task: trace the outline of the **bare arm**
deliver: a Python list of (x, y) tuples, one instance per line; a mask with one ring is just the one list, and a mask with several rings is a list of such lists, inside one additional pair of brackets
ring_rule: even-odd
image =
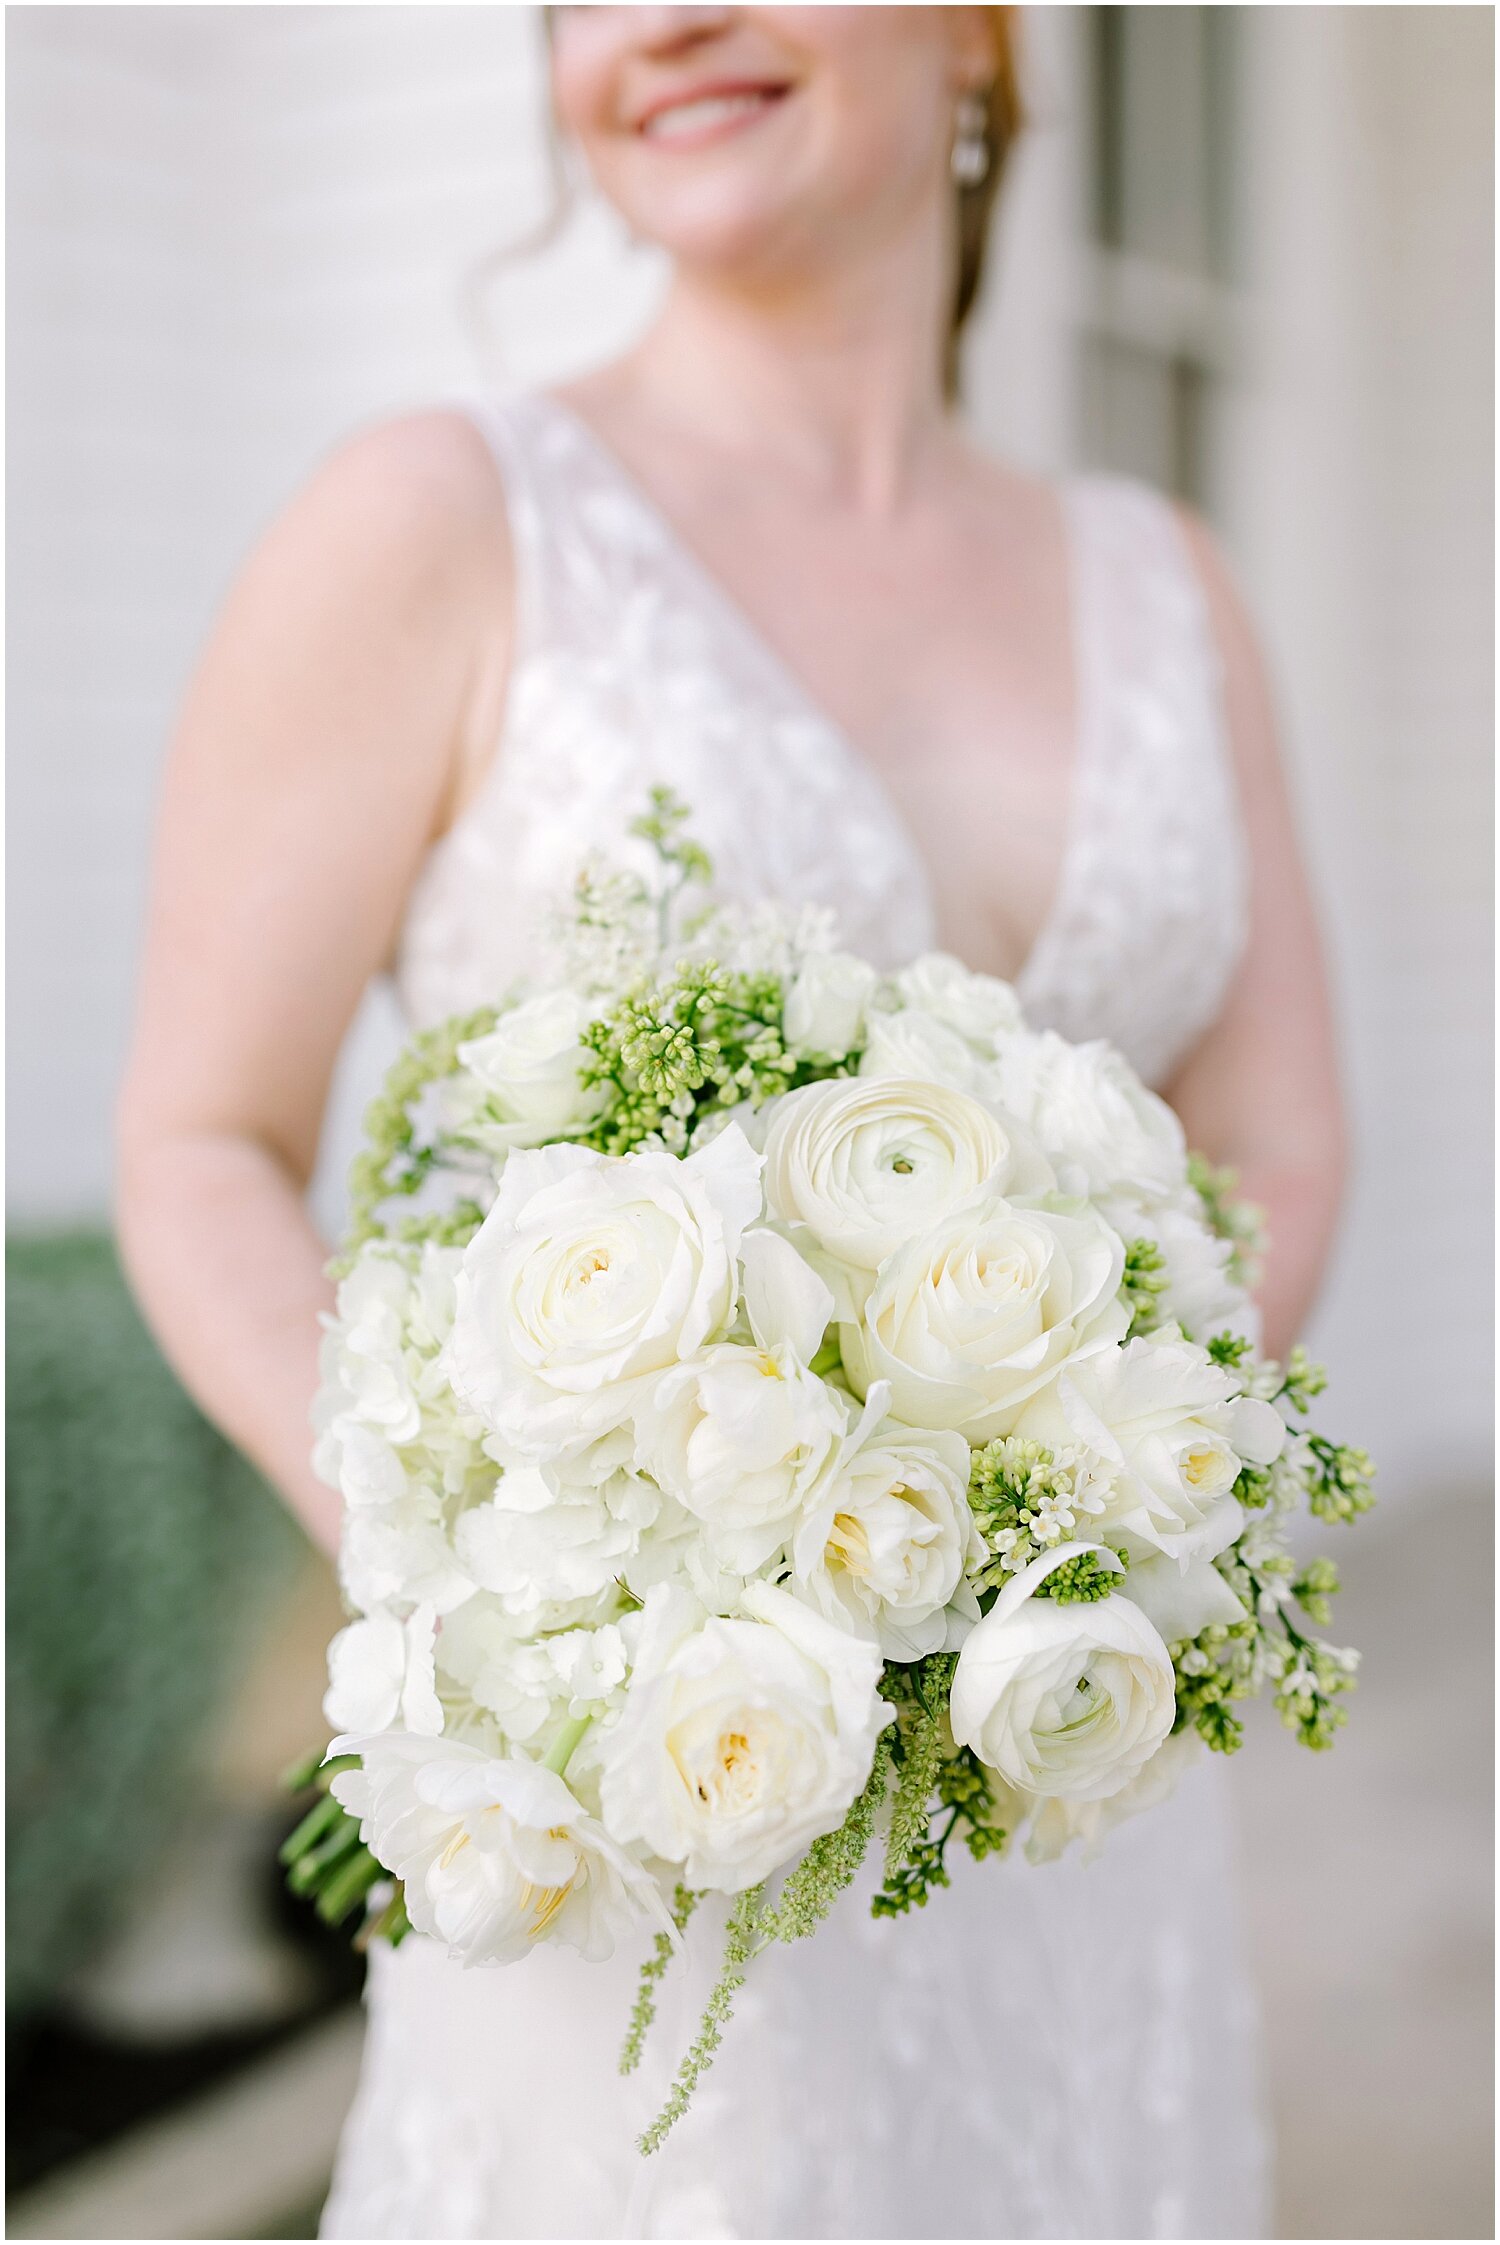
[(1240, 601), (1208, 535), (1191, 520), (1187, 526), (1223, 661), (1231, 740), (1249, 848), (1251, 885), (1249, 941), (1225, 1009), (1166, 1090), (1195, 1149), (1238, 1170), (1243, 1194), (1266, 1210), (1271, 1243), (1260, 1292), (1268, 1354), (1284, 1357), (1315, 1299), (1333, 1237), (1343, 1184), (1346, 1149), (1336, 1043), (1319, 936), (1277, 749), (1275, 720), (1260, 658)]
[(311, 1474), (308, 1410), (316, 1387), (318, 1312), (331, 1304), (326, 1251), (303, 1205), (338, 1047), (368, 980), (389, 958), (413, 875), (493, 739), (503, 675), (511, 575), (499, 481), (479, 433), (460, 415), (426, 412), (356, 435), (326, 460), (265, 535), (233, 586), (185, 698), (165, 777), (135, 1034), (118, 1109), (117, 1210), (122, 1253), (136, 1293), (170, 1361), (201, 1406), (279, 1486), (316, 1542), (335, 1546), (339, 1500)]

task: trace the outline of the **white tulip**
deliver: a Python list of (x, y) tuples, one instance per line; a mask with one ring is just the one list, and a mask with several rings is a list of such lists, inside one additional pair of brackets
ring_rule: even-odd
[(598, 1821), (586, 1813), (561, 1775), (521, 1757), (497, 1758), (464, 1741), (387, 1733), (336, 1738), (329, 1753), (358, 1753), (362, 1766), (334, 1776), (329, 1790), (360, 1821), (363, 1838), (380, 1861), (404, 1883), (407, 1911), (416, 1930), (439, 1939), (465, 1965), (506, 1963), (521, 1958), (541, 1939), (555, 1940), (596, 1962), (612, 1954), (618, 1938), (644, 1922), (668, 1931), (671, 1919), (656, 1883)]
[(825, 1621), (787, 1593), (758, 1582), (746, 1587), (741, 1616), (709, 1617), (687, 1592), (666, 1584), (651, 1592), (637, 1623), (638, 1639), (624, 1711), (601, 1743), (601, 1796), (605, 1821), (617, 1836), (677, 1865), (689, 1886), (736, 1893), (757, 1883), (838, 1825), (869, 1777), (876, 1737), (891, 1716), (877, 1689), (882, 1663), (877, 1646)]
[(1166, 1644), (1138, 1607), (1119, 1590), (1100, 1600), (1062, 1603), (1035, 1594), (1040, 1583), (1062, 1563), (1089, 1550), (1114, 1563), (1098, 1546), (1074, 1543), (1035, 1560), (1003, 1589), (994, 1605), (969, 1634), (960, 1652), (951, 1690), (950, 1719), (954, 1737), (1020, 1791), (1079, 1800), (1106, 1799), (1126, 1786), (1170, 1732), (1175, 1714), (1174, 1675)]
[(1056, 1449), (1081, 1448), (1098, 1468), (1090, 1484), (1105, 1497), (1104, 1511), (1094, 1522), (1097, 1532), (1122, 1545), (1133, 1559), (1162, 1553), (1179, 1562), (1211, 1559), (1233, 1542), (1243, 1522), (1242, 1509), (1233, 1492), (1242, 1464), (1269, 1465), (1285, 1441), (1285, 1423), (1270, 1404), (1244, 1396), (1241, 1379), (1174, 1332), (1145, 1337), (1070, 1365), (1055, 1385), (1024, 1409), (1014, 1431)]

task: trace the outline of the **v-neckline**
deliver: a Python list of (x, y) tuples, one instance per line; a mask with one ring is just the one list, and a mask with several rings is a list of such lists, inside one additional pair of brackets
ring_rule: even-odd
[[(901, 835), (915, 864), (922, 870), (935, 922), (936, 874), (878, 765), (829, 709), (617, 450), (579, 410), (550, 390), (536, 389), (531, 395), (565, 427), (648, 523), (700, 600), (738, 640), (776, 685), (784, 701), (826, 736), (845, 768), (873, 795)], [(1087, 763), (1094, 726), (1087, 648), (1082, 544), (1074, 514), (1076, 479), (1060, 477), (1056, 483), (1068, 589), (1068, 633), (1072, 658), (1073, 740), (1063, 843), (1049, 908), (1010, 981), (1019, 990), (1053, 948), (1069, 912), (1082, 829)]]

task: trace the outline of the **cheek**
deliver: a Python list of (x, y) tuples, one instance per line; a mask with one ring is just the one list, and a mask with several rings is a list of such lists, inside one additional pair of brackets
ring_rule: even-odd
[(629, 11), (609, 8), (566, 7), (555, 10), (550, 53), (550, 85), (552, 106), (560, 128), (587, 145), (609, 129), (619, 112), (620, 74), (624, 59), (624, 44), (613, 21)]

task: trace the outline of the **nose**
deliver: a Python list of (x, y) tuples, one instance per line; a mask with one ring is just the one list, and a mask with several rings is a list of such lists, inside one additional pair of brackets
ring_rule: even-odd
[(634, 10), (639, 41), (643, 49), (656, 57), (669, 57), (688, 51), (727, 31), (740, 11), (731, 7), (659, 6)]

